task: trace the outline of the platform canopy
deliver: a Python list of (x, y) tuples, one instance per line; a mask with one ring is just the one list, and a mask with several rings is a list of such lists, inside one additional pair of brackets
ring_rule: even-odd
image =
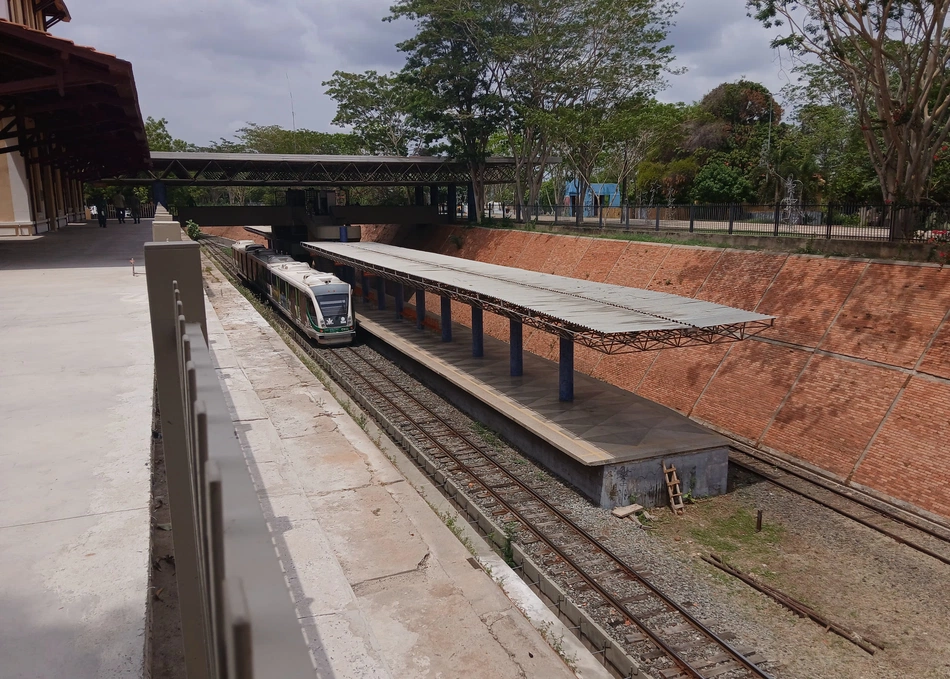
[(738, 341), (757, 334), (772, 326), (774, 317), (703, 301), (655, 291), (601, 283), (508, 267), (377, 243), (306, 242), (301, 245), (315, 255), (415, 288), (452, 298), (609, 354)]
[[(148, 166), (148, 147), (133, 76), (131, 63), (46, 33), (0, 19), (0, 121), (0, 154), (18, 152), (30, 162), (49, 164), (76, 178), (89, 180), (116, 173), (143, 170)], [(62, 1), (35, 2), (37, 9), (43, 8), (46, 25), (70, 17)]]
[[(471, 179), (467, 162), (439, 156), (373, 156), (187, 152), (151, 152), (151, 170), (120, 175), (106, 179), (106, 183), (121, 185), (149, 185), (158, 180), (170, 186), (331, 186), (335, 187), (358, 186), (418, 186), (455, 184), (464, 185)], [(514, 160), (510, 158), (492, 157), (486, 160), (485, 184), (514, 183)]]

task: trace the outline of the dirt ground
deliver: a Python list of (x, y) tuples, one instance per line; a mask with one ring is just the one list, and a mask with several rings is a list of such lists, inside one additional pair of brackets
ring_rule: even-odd
[(186, 679), (174, 556), (173, 538), (167, 491), (163, 444), (160, 432), (160, 420), (157, 409), (153, 413), (152, 456), (152, 486), (150, 563), (149, 640), (147, 662), (150, 668), (149, 679)]
[(200, 226), (201, 232), (209, 235), (227, 238), (235, 240), (252, 240), (257, 243), (266, 246), (267, 242), (263, 236), (246, 231), (243, 226)]
[[(868, 679), (903, 678), (930, 679), (950, 677), (950, 637), (945, 620), (950, 607), (950, 567), (818, 505), (776, 487), (744, 475), (734, 479), (737, 488), (729, 495), (703, 500), (688, 506), (684, 516), (676, 517), (666, 510), (655, 511), (654, 533), (686, 566), (709, 579), (726, 604), (734, 607), (760, 628), (758, 650), (781, 664), (775, 676), (790, 679)], [(735, 578), (700, 560), (700, 555), (716, 552), (730, 564), (808, 605), (832, 621), (883, 641), (886, 649), (872, 655), (810, 621), (795, 616)], [(764, 511), (763, 532), (755, 533), (756, 510)]]

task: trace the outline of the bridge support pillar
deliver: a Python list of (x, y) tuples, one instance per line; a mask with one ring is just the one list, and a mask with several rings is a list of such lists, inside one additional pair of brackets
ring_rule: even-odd
[(424, 323), (426, 314), (425, 291), (420, 287), (416, 292), (415, 302), (416, 306), (416, 327), (420, 330), (424, 329)]
[(467, 189), (467, 202), (468, 222), (477, 222), (477, 210), (479, 209), (476, 204), (476, 200), (473, 183), (469, 181)]
[(362, 271), (360, 276), (361, 282), (361, 286), (362, 298), (364, 303), (368, 304), (370, 299), (369, 292), (369, 286), (367, 273), (364, 271)]
[(418, 206), (425, 206), (424, 186), (415, 186), (415, 204)]
[(439, 194), (440, 194), (438, 185), (433, 184), (429, 186), (430, 192), (430, 206), (435, 206), (438, 210), (439, 202)]
[(473, 357), (484, 357), (483, 327), (483, 310), (479, 307), (472, 306), (471, 310), (472, 348), (472, 353)]
[(396, 320), (402, 320), (404, 304), (404, 288), (402, 283), (396, 283), (394, 291), (394, 302), (396, 314)]
[(451, 305), (451, 299), (447, 296), (441, 296), (441, 333), (443, 342), (452, 342), (452, 328)]
[(166, 185), (160, 181), (155, 181), (152, 185), (152, 192), (155, 203), (160, 204), (167, 210), (168, 209), (167, 190)]
[(386, 306), (385, 289), (385, 281), (382, 277), (378, 276), (376, 278), (377, 306), (378, 310), (385, 310)]
[(560, 343), (559, 360), (559, 400), (565, 402), (574, 401), (574, 344), (572, 339), (562, 337), (558, 339)]
[(448, 221), (451, 223), (455, 221), (457, 212), (457, 184), (449, 184), (448, 187), (447, 208), (448, 214)]
[(523, 376), (523, 327), (520, 322), (510, 319), (509, 324), (510, 358), (510, 375), (514, 377)]

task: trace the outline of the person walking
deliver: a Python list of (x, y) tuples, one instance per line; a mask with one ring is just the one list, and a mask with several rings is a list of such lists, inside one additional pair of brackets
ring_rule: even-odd
[(115, 208), (118, 221), (121, 224), (125, 223), (125, 212), (126, 204), (124, 195), (120, 192), (118, 192), (113, 195), (112, 201)]
[(128, 201), (129, 207), (134, 224), (139, 224), (141, 216), (141, 204), (137, 195), (133, 192)]
[(104, 196), (100, 195), (95, 200), (94, 206), (96, 207), (97, 217), (100, 228), (106, 228), (108, 204)]

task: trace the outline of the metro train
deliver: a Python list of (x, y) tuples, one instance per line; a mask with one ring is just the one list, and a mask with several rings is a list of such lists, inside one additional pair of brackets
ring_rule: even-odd
[(338, 345), (351, 343), (355, 335), (355, 326), (352, 305), (352, 293), (350, 285), (331, 274), (317, 271), (304, 263), (295, 261), (291, 256), (281, 254), (249, 240), (235, 242), (232, 246), (232, 256), (241, 278), (275, 305), (282, 309), (290, 320), (311, 338), (324, 345)]

